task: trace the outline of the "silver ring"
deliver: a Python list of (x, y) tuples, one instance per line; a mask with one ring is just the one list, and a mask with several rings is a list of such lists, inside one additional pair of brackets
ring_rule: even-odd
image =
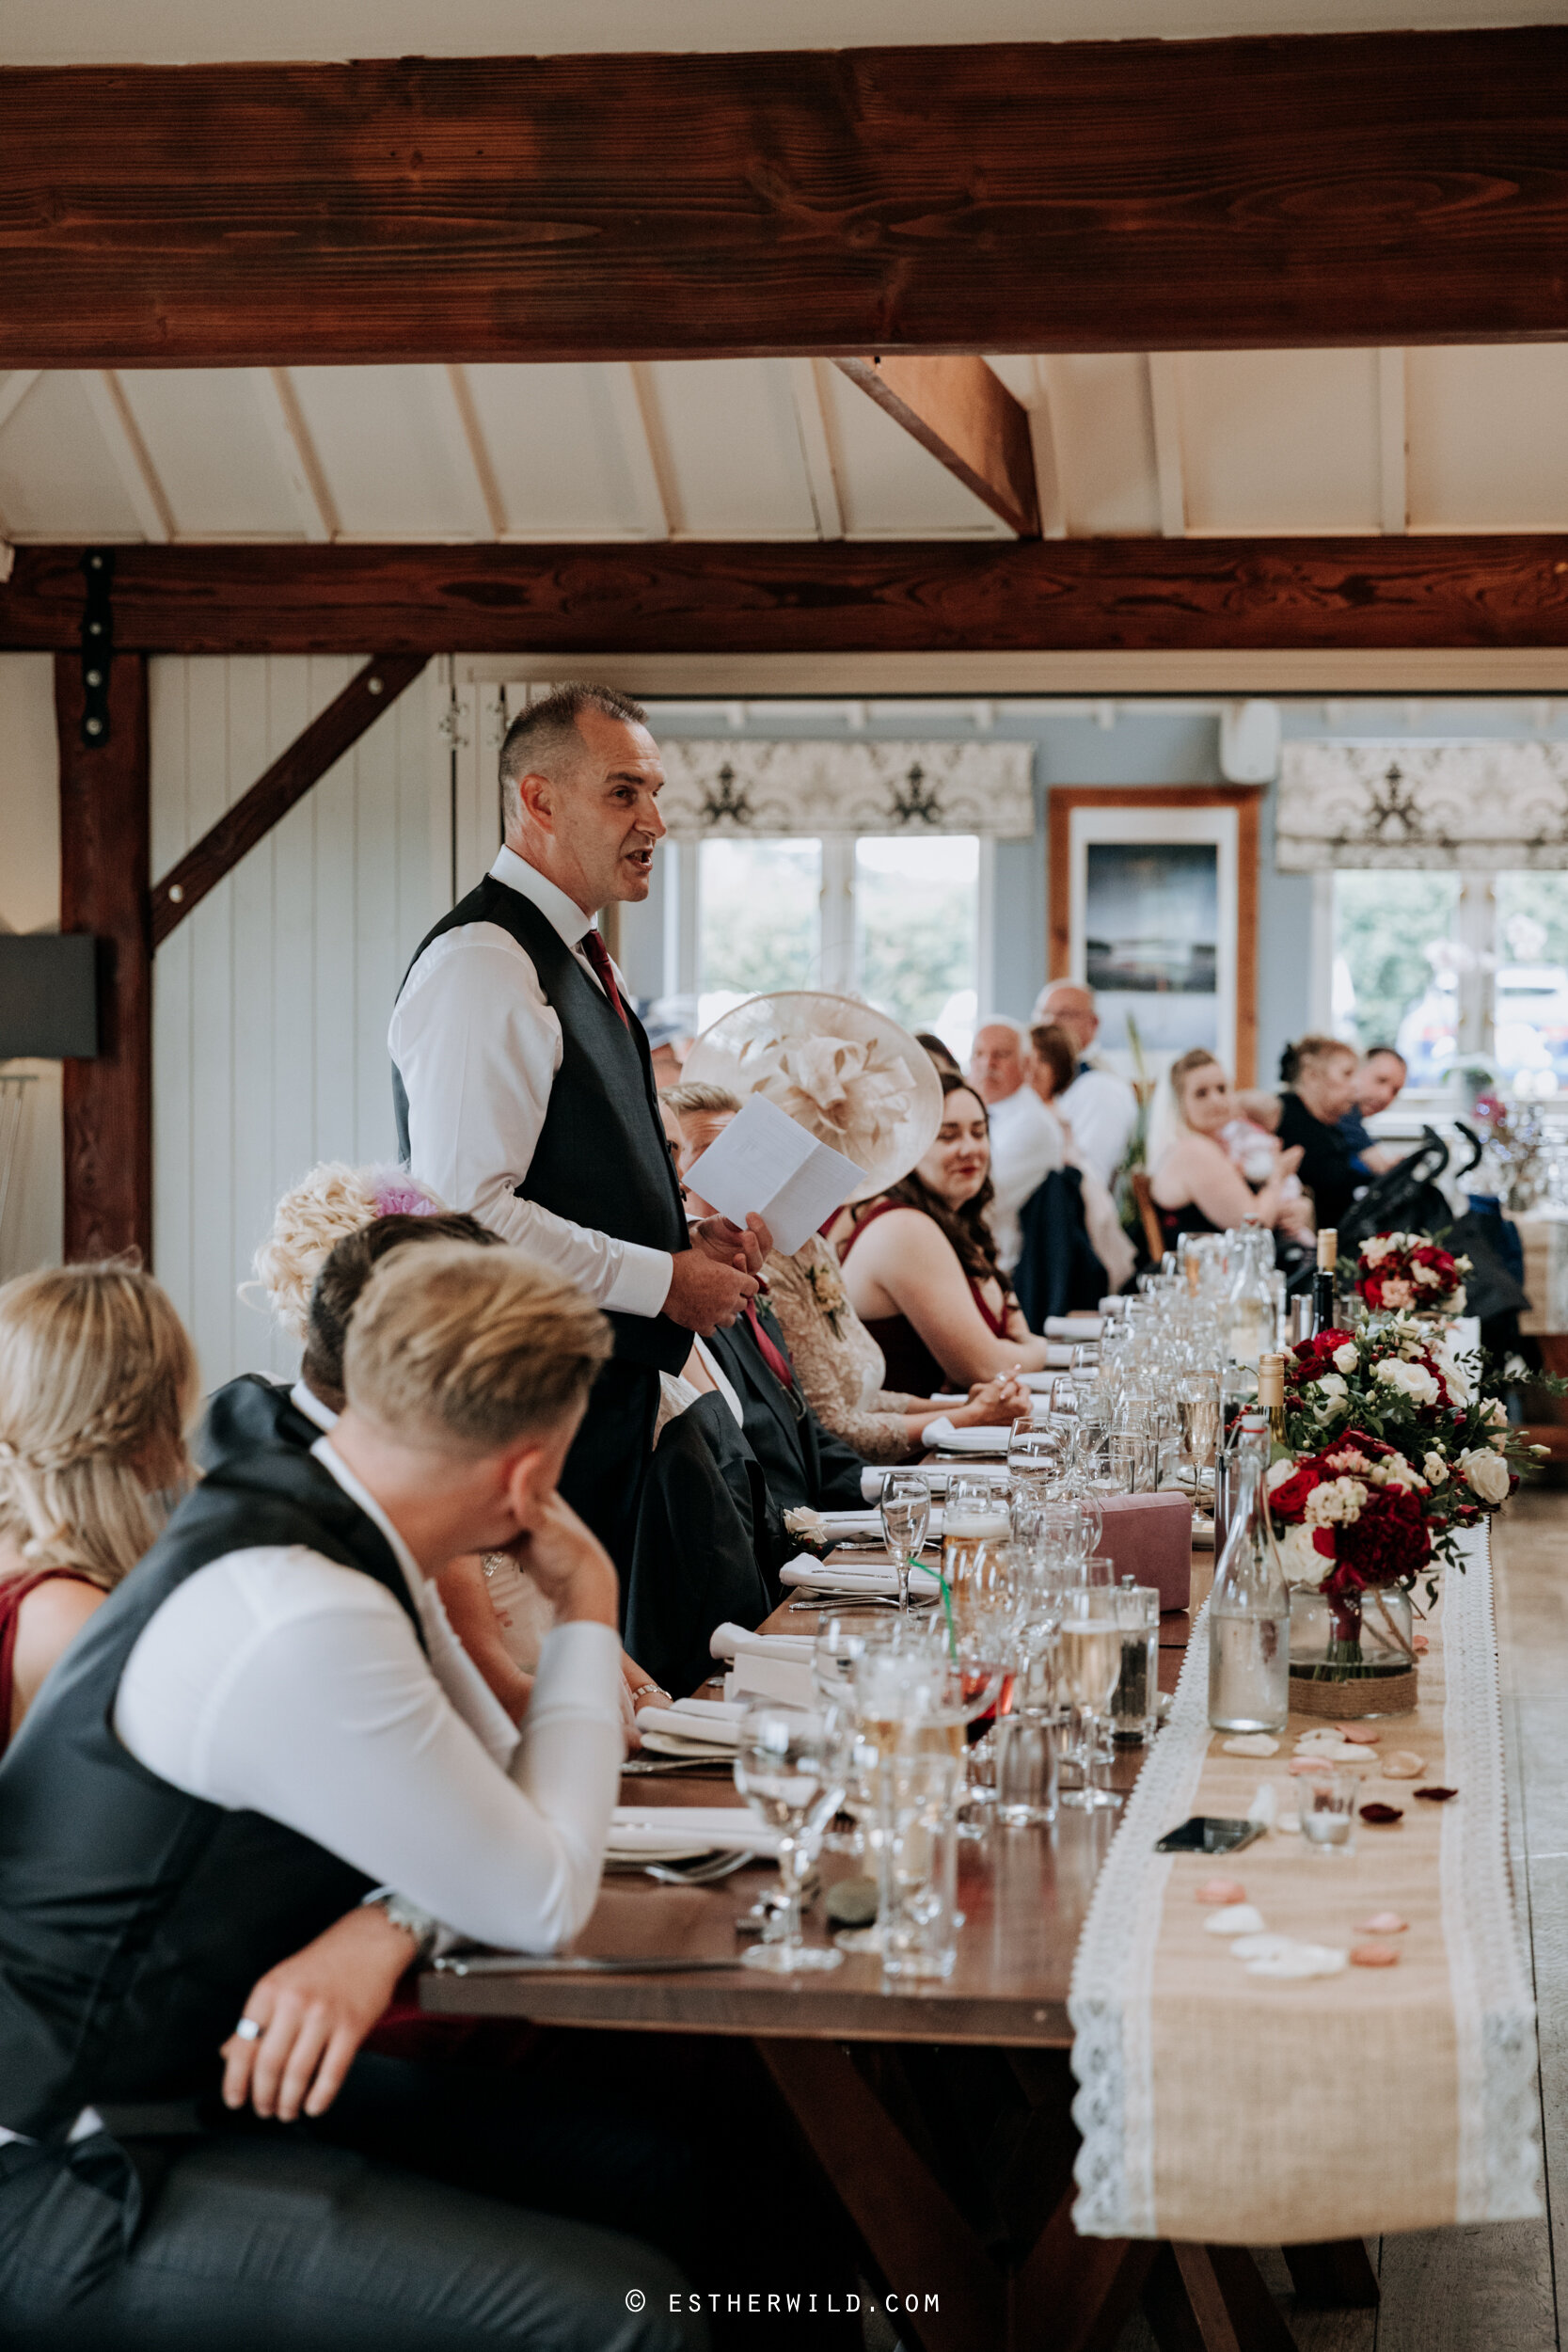
[(261, 2038), (263, 2027), (259, 2022), (248, 2016), (242, 2016), (234, 2030), (235, 2038), (246, 2042), (253, 2042)]

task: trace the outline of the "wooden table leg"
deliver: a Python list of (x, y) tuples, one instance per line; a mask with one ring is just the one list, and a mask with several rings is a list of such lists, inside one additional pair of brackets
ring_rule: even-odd
[(804, 2040), (758, 2040), (757, 2051), (893, 2292), (935, 2299), (935, 2309), (899, 2315), (898, 2332), (927, 2352), (995, 2352), (1005, 2340), (1006, 2287), (996, 2264), (839, 2043)]
[(1380, 2283), (1362, 2239), (1355, 2239), (1285, 2247), (1282, 2250), (1300, 2302), (1315, 2308), (1371, 2309), (1380, 2301)]
[(1250, 2253), (1243, 2249), (1179, 2242), (1160, 2248), (1145, 2291), (1145, 2308), (1162, 2352), (1296, 2352), (1295, 2341)]

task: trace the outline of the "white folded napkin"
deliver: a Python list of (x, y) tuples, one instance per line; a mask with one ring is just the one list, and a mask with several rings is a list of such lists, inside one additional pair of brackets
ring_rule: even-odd
[(640, 1731), (654, 1731), (705, 1744), (727, 1747), (737, 1747), (740, 1722), (745, 1710), (742, 1706), (728, 1702), (681, 1699), (669, 1708), (648, 1707), (638, 1710), (637, 1726)]
[[(945, 1463), (928, 1461), (918, 1465), (919, 1473), (927, 1483), (933, 1497), (945, 1497), (952, 1468)], [(1005, 1464), (990, 1465), (981, 1461), (971, 1468), (966, 1466), (960, 1473), (967, 1476), (990, 1477), (1000, 1484), (1006, 1481), (1007, 1474)], [(881, 1469), (869, 1469), (863, 1473), (862, 1488), (868, 1501), (876, 1501), (880, 1497), (882, 1481), (886, 1473)], [(941, 1532), (933, 1526), (933, 1533)]]
[(768, 1635), (746, 1629), (731, 1621), (719, 1626), (710, 1637), (710, 1653), (715, 1659), (730, 1660), (745, 1654), (810, 1663), (814, 1653), (814, 1640), (809, 1637), (790, 1635)]
[[(804, 1554), (781, 1570), (781, 1583), (804, 1590), (870, 1597), (880, 1595), (897, 1597), (898, 1576), (892, 1565), (853, 1565), (836, 1561), (825, 1563)], [(939, 1579), (929, 1570), (918, 1566), (911, 1573), (911, 1593), (923, 1598), (935, 1596), (941, 1590)]]
[(817, 1699), (811, 1659), (782, 1658), (747, 1652), (737, 1657), (723, 1684), (727, 1700), (746, 1707), (768, 1700), (810, 1708)]
[(616, 1806), (607, 1840), (607, 1851), (613, 1855), (630, 1855), (641, 1851), (657, 1854), (672, 1846), (689, 1841), (700, 1850), (751, 1851), (772, 1856), (778, 1851), (778, 1834), (744, 1805), (726, 1806)]
[(1010, 1434), (1010, 1423), (958, 1429), (943, 1416), (927, 1423), (924, 1433), (924, 1442), (953, 1452), (994, 1454), (1006, 1453)]
[(1043, 1335), (1049, 1340), (1062, 1340), (1075, 1344), (1096, 1343), (1102, 1337), (1104, 1321), (1102, 1316), (1086, 1312), (1061, 1317), (1046, 1317)]

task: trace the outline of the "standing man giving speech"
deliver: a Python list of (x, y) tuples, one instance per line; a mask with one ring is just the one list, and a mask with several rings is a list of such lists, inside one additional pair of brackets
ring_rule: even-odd
[(666, 831), (657, 810), (662, 763), (639, 705), (605, 688), (568, 685), (539, 701), (509, 727), (499, 757), (505, 842), (485, 878), (432, 929), (416, 955), (395, 1006), (389, 1033), (400, 1149), (414, 1173), (442, 1197), (575, 1281), (611, 1318), (615, 1358), (601, 1370), (560, 1489), (626, 1571), (657, 1407), (660, 1371), (679, 1371), (692, 1336), (732, 1324), (750, 1295), (770, 1239), (757, 1217), (747, 1233), (717, 1216), (689, 1229), (657, 1102), (646, 1038), (593, 918), (603, 905), (646, 898), (655, 846)]

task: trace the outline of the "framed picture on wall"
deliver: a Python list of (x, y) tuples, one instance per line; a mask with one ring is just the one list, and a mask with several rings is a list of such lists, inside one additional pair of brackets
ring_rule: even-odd
[(1132, 1076), (1139, 1049), (1150, 1077), (1191, 1047), (1205, 1046), (1220, 1057), (1239, 1087), (1255, 1084), (1259, 787), (1055, 787), (1049, 792), (1048, 882), (1051, 977), (1071, 978), (1096, 991), (1101, 1017), (1100, 1048), (1112, 1067)]

